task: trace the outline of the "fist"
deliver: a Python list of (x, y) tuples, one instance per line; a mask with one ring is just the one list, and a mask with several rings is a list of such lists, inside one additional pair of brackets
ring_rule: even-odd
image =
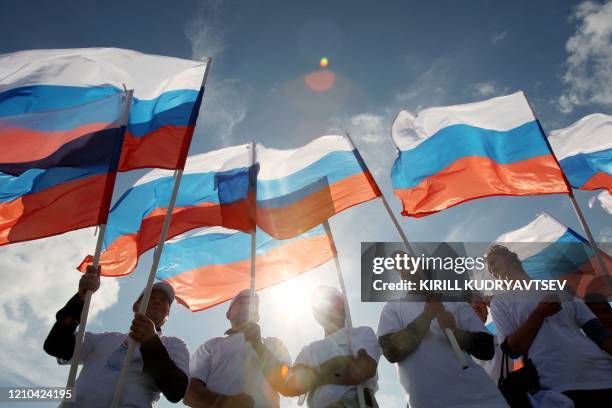
[(250, 343), (255, 346), (261, 344), (262, 341), (261, 336), (260, 326), (256, 323), (250, 322), (244, 327), (243, 333), (245, 341)]
[(86, 272), (81, 278), (79, 282), (78, 294), (81, 299), (85, 299), (85, 296), (88, 291), (96, 292), (100, 285), (100, 267), (95, 268), (91, 265), (87, 266)]
[(129, 335), (136, 343), (143, 344), (157, 335), (156, 329), (153, 321), (143, 314), (136, 314), (132, 322), (130, 329)]
[(449, 312), (445, 310), (441, 310), (437, 315), (437, 320), (440, 327), (443, 330), (447, 328), (454, 330), (456, 329), (456, 323), (453, 315)]

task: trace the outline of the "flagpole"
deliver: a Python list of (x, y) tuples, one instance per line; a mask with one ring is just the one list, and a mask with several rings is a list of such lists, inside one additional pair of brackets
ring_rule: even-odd
[(392, 210), (386, 198), (379, 187), (374, 178), (373, 174), (368, 167), (354, 143), (349, 133), (346, 131), (344, 136), (351, 146), (360, 162), (365, 168), (372, 178), (380, 194), (379, 197), (382, 202), (384, 207), (401, 239), (405, 247), (408, 252), (414, 255), (416, 254), (409, 241), (398, 220)]
[[(346, 288), (336, 246), (331, 231), (328, 220), (325, 220), (323, 224), (324, 229), (328, 237), (334, 256), (334, 260), (337, 274), (342, 294), (344, 306), (347, 329), (347, 339), (349, 352), (353, 357), (353, 353), (351, 341), (351, 334), (353, 326), (352, 321)], [(358, 402), (360, 408), (366, 408), (363, 384), (357, 384), (356, 386)]]
[(527, 95), (523, 90), (522, 92), (539, 127), (543, 136), (543, 138), (560, 170), (563, 178), (568, 190), (568, 196), (579, 221), (587, 237), (590, 247), (594, 251), (603, 275), (608, 276), (608, 271), (598, 247), (594, 239), (589, 226), (580, 207), (577, 202), (573, 193), (573, 189), (570, 183), (561, 167), (560, 163), (548, 139), (548, 135), (538, 118), (534, 109)]
[[(161, 231), (159, 241), (155, 249), (153, 261), (150, 270), (147, 282), (143, 293), (138, 312), (140, 314), (145, 314), (147, 309), (157, 270), (163, 250), (183, 174), (188, 151), (195, 128), (195, 124), (198, 116), (212, 59), (208, 57), (202, 83), (200, 93), (191, 113), (190, 122), (194, 124), (183, 141), (183, 145), (181, 149), (181, 157), (179, 157), (179, 168), (175, 170), (174, 179), (174, 184)], [(132, 338), (128, 337), (128, 348), (126, 356), (124, 360), (111, 405), (111, 408), (118, 408), (121, 403), (122, 398), (128, 371), (135, 349), (136, 343)]]
[(250, 292), (251, 300), (249, 303), (249, 317), (253, 322), (255, 315), (255, 306), (252, 299), (255, 295), (256, 289), (256, 240), (257, 224), (256, 220), (257, 208), (257, 175), (255, 168), (257, 160), (256, 153), (256, 142), (252, 141), (251, 144), (251, 165), (250, 167), (253, 172), (250, 178), (251, 190), (253, 195), (252, 202), (252, 208), (254, 220), (254, 227), (251, 236), (251, 259)]
[[(66, 390), (70, 390), (74, 396), (73, 388), (75, 384), (78, 367), (81, 354), (93, 291), (88, 290), (85, 295), (84, 302), (75, 339), (75, 343), (66, 388)], [(117, 169), (115, 168), (111, 175), (109, 175), (104, 189), (103, 200), (100, 210), (100, 214), (104, 214), (104, 221), (99, 224), (98, 235), (92, 263), (92, 267), (97, 273), (106, 229), (109, 211), (112, 199), (112, 194), (114, 189)], [(129, 118), (133, 91), (126, 90), (124, 85), (125, 101), (125, 108), (121, 122), (124, 124), (121, 136), (116, 142), (113, 153), (113, 157), (118, 167), (124, 136)], [(65, 405), (67, 401), (63, 400), (61, 405)]]
[[(396, 229), (401, 238), (408, 253), (409, 253), (416, 257), (416, 252), (410, 243), (384, 195), (375, 180), (373, 174), (369, 169), (365, 161), (362, 157), (359, 151), (355, 145), (349, 133), (345, 131), (345, 136), (355, 153), (358, 159), (372, 178), (380, 194), (379, 196), (384, 206)], [(465, 356), (461, 350), (454, 334), (451, 330), (446, 330), (445, 333), (447, 335), (449, 342), (457, 360), (464, 369), (468, 367)]]

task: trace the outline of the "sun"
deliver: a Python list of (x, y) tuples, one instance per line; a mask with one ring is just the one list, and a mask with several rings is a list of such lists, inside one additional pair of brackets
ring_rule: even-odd
[(273, 288), (272, 298), (273, 306), (278, 318), (285, 320), (293, 320), (308, 319), (311, 314), (310, 298), (311, 296), (311, 289), (308, 285), (304, 285), (301, 279), (291, 279)]

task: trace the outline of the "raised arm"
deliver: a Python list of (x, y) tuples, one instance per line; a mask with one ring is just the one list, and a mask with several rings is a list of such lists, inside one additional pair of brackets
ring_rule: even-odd
[(88, 266), (87, 271), (80, 279), (79, 284), (78, 293), (73, 296), (62, 309), (56, 313), (56, 321), (44, 342), (43, 349), (50, 355), (60, 359), (68, 361), (72, 358), (76, 341), (74, 333), (79, 323), (85, 297), (88, 290), (95, 291), (99, 288), (100, 283), (99, 272), (95, 270), (92, 266)]

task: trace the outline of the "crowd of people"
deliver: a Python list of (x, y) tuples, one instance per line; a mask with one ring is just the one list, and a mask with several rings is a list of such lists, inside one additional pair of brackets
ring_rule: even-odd
[[(186, 344), (180, 339), (161, 332), (175, 297), (170, 284), (159, 282), (154, 285), (145, 315), (137, 313), (143, 295), (133, 304), (134, 318), (128, 334), (86, 332), (79, 362), (83, 367), (75, 386), (75, 407), (109, 407), (112, 400), (119, 372), (126, 356), (128, 336), (139, 345), (131, 362), (121, 406), (140, 407), (155, 406), (162, 393), (167, 400), (195, 407), (279, 407), (280, 395), (297, 398), (309, 407), (334, 408), (378, 407), (376, 396), (378, 385), (377, 368), (381, 355), (397, 366), (399, 385), (405, 390), (410, 408), (435, 407), (612, 407), (612, 311), (606, 299), (591, 295), (581, 299), (542, 292), (504, 293), (490, 299), (473, 292), (462, 301), (446, 302), (427, 294), (411, 294), (400, 300), (384, 304), (376, 333), (369, 327), (348, 326), (344, 295), (335, 288), (324, 286), (314, 289), (311, 305), (314, 318), (323, 329), (324, 337), (303, 347), (293, 362), (281, 338), (262, 337), (259, 324), (258, 297), (246, 289), (238, 293), (231, 302), (226, 314), (230, 327), (223, 335), (206, 341), (190, 356)], [(75, 333), (87, 291), (96, 291), (99, 286), (99, 274), (91, 267), (80, 280), (78, 291), (56, 315), (57, 320), (44, 343), (44, 350), (64, 365), (71, 362), (75, 346)], [(497, 279), (529, 279), (517, 255), (501, 245), (493, 245), (486, 254), (489, 271)], [(465, 367), (459, 364), (448, 335), (450, 330), (466, 359)], [(489, 312), (496, 327), (495, 333), (490, 333), (485, 325)], [(402, 279), (418, 279), (417, 275), (406, 274)]]

